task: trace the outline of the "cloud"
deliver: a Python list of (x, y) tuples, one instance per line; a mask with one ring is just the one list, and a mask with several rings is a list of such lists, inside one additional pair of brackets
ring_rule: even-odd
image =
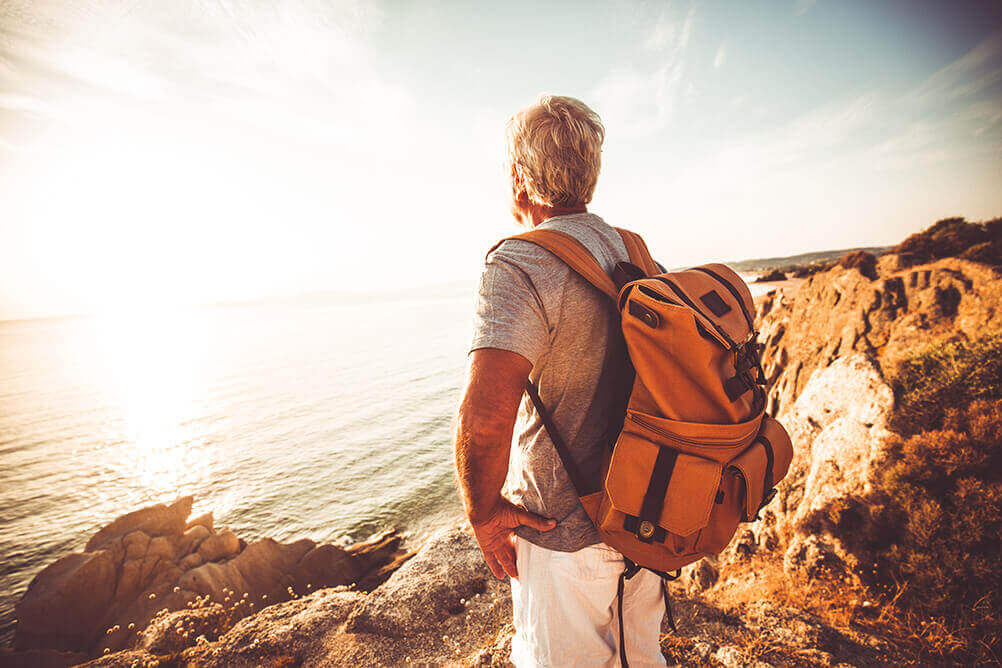
[(715, 69), (719, 69), (726, 63), (727, 57), (727, 49), (725, 43), (721, 43), (717, 51), (715, 56), (713, 65)]
[(793, 8), (794, 14), (800, 16), (806, 14), (817, 2), (817, 0), (794, 0), (794, 4)]
[(659, 56), (652, 66), (639, 68), (633, 65), (615, 67), (601, 79), (592, 93), (598, 110), (606, 124), (621, 136), (636, 137), (648, 136), (661, 130), (666, 126), (679, 99), (685, 91), (683, 83), (686, 66), (686, 55), (696, 19), (695, 7), (691, 7), (683, 17), (674, 18), (666, 11), (661, 14), (642, 42), (645, 49), (656, 51)]
[(909, 93), (909, 101), (921, 105), (942, 103), (971, 97), (997, 88), (1002, 81), (1002, 29), (985, 39), (969, 52), (927, 78), (924, 82)]
[[(373, 66), (377, 58), (366, 38), (383, 19), (375, 3), (354, 2), (328, 3), (300, 0), (270, 7), (246, 0), (221, 4), (207, 2), (149, 3), (140, 9), (116, 3), (81, 6), (51, 4), (31, 21), (15, 2), (0, 7), (4, 38), (0, 43), (0, 64), (16, 63), (16, 67), (0, 65), (0, 108), (12, 114), (34, 113), (54, 122), (85, 125), (102, 116), (128, 114), (148, 115), (155, 103), (157, 115), (168, 118), (200, 117), (210, 124), (216, 119), (230, 126), (235, 122), (324, 143), (351, 144), (384, 132), (397, 133), (403, 142), (415, 101), (405, 86), (385, 76)], [(0, 126), (0, 137), (15, 145), (20, 141), (6, 124)]]
[(964, 163), (978, 156), (999, 156), (1002, 129), (1002, 35), (996, 34), (902, 94), (894, 95), (874, 91), (841, 100), (813, 110), (777, 128), (745, 138), (718, 151), (681, 177), (679, 187), (683, 192), (693, 184), (712, 180), (714, 174), (719, 180), (748, 183), (779, 178), (800, 178), (806, 173), (872, 174), (944, 163)]

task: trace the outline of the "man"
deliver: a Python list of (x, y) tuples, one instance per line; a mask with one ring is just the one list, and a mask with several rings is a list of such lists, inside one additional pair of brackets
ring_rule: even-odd
[[(486, 562), (497, 578), (511, 577), (515, 633), (511, 660), (518, 666), (617, 665), (619, 654), (618, 579), (624, 568), (623, 556), (599, 540), (534, 406), (522, 393), (530, 377), (579, 469), (597, 475), (612, 397), (598, 391), (599, 379), (616, 325), (603, 295), (549, 252), (523, 240), (507, 240), (488, 256), (480, 281), (466, 383), (457, 418), (455, 449), (457, 471), (466, 511)], [(515, 114), (506, 125), (506, 144), (510, 164), (512, 213), (521, 226), (551, 228), (571, 235), (581, 242), (607, 271), (629, 257), (617, 231), (588, 210), (600, 169), (604, 128), (597, 114), (578, 99), (542, 95), (535, 104)], [(632, 665), (666, 665), (658, 645), (664, 602), (659, 576), (646, 570), (626, 581), (623, 606), (626, 652)], [(517, 443), (511, 444), (516, 421), (519, 425)]]

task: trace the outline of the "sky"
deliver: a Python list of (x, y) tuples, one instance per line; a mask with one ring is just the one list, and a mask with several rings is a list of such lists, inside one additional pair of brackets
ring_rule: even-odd
[(577, 96), (599, 113), (607, 128), (602, 171), (590, 209), (612, 224), (641, 232), (663, 265), (674, 266), (895, 242), (943, 217), (962, 215), (973, 221), (1002, 216), (1002, 2), (804, 0), (721, 2), (541, 2), (153, 0), (0, 0), (0, 318), (137, 309), (329, 290), (390, 290), (476, 278), (485, 252), (497, 239), (517, 231), (509, 214), (503, 140), (504, 120), (542, 93)]

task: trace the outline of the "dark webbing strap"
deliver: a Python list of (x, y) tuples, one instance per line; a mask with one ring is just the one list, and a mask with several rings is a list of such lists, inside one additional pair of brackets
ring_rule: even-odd
[(617, 605), (619, 628), (619, 652), (621, 664), (623, 668), (628, 668), (629, 664), (627, 659), (625, 645), (625, 635), (623, 613), (623, 602), (625, 586), (625, 581), (630, 579), (638, 573), (641, 567), (629, 559), (624, 556), (624, 569), (619, 577), (617, 589)]
[(769, 439), (763, 435), (759, 435), (758, 439), (763, 445), (765, 449), (767, 457), (766, 471), (765, 472), (762, 500), (760, 504), (760, 508), (766, 504), (769, 498), (769, 494), (774, 484), (774, 473), (775, 457), (773, 447)]
[(575, 462), (571, 457), (569, 448), (560, 435), (550, 415), (541, 400), (536, 386), (531, 380), (527, 380), (525, 390), (536, 409), (544, 426), (579, 497), (589, 494), (589, 488)]
[[(624, 568), (619, 577), (617, 588), (617, 607), (619, 627), (619, 654), (622, 667), (628, 668), (629, 664), (627, 659), (625, 645), (625, 627), (623, 615), (623, 602), (625, 587), (625, 581), (635, 576), (643, 567), (624, 556)], [(678, 633), (671, 609), (667, 583), (679, 578), (682, 572), (678, 571), (674, 574), (668, 574), (652, 569), (646, 569), (660, 576), (665, 608), (665, 616), (672, 631)]]
[[(665, 501), (667, 489), (678, 457), (677, 451), (667, 447), (661, 447), (658, 452), (643, 500), (639, 516), (640, 522), (637, 529), (637, 536), (639, 540), (648, 543), (653, 541), (653, 527), (658, 526)], [(645, 522), (649, 522), (651, 526), (651, 535), (643, 536), (641, 528)]]

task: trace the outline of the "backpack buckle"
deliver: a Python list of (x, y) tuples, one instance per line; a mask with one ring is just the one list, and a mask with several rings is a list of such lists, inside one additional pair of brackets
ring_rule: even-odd
[(648, 539), (652, 537), (654, 533), (654, 525), (650, 521), (644, 520), (639, 523), (638, 530), (638, 535), (643, 538)]

